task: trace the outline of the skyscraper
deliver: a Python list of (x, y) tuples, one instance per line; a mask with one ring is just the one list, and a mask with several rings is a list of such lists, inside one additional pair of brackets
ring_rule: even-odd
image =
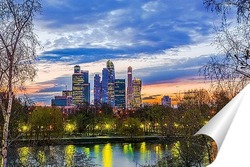
[(162, 105), (166, 107), (166, 106), (171, 107), (171, 98), (168, 96), (163, 96), (162, 100), (161, 98)]
[(128, 79), (127, 88), (127, 108), (130, 109), (132, 108), (133, 94), (132, 78), (132, 67), (130, 66), (128, 67), (127, 76), (127, 81)]
[(108, 60), (107, 62), (108, 78), (108, 104), (110, 104), (113, 108), (115, 105), (115, 89), (114, 91), (115, 85), (115, 74), (114, 65), (112, 61)]
[(88, 81), (88, 77), (89, 75), (88, 71), (82, 71), (80, 70), (80, 66), (76, 65), (74, 68), (74, 74), (72, 76), (72, 94), (73, 104), (78, 105), (80, 105), (86, 102), (89, 103), (90, 101), (90, 85)]
[(101, 89), (101, 102), (104, 103), (108, 103), (108, 85), (109, 73), (107, 68), (103, 68), (102, 72), (102, 76)]
[(101, 103), (101, 82), (99, 74), (95, 74), (94, 79), (94, 104), (96, 105), (100, 105)]
[(142, 84), (141, 79), (137, 78), (136, 78), (132, 81), (133, 91), (133, 101), (132, 106), (136, 108), (142, 107), (141, 106), (142, 102), (141, 97), (141, 86)]
[(86, 103), (90, 104), (90, 90), (89, 75), (89, 71), (85, 71), (81, 70), (81, 74), (83, 75), (83, 81), (84, 79), (83, 86), (83, 92), (84, 102), (88, 102)]
[(126, 108), (125, 89), (125, 79), (115, 79), (115, 107), (117, 108), (124, 109)]

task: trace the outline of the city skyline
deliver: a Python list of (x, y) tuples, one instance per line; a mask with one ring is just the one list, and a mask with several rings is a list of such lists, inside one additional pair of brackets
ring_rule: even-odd
[[(160, 98), (159, 93), (162, 96), (176, 93), (190, 89), (207, 87), (208, 84), (203, 82), (203, 77), (199, 75), (199, 68), (207, 62), (211, 56), (219, 55), (215, 46), (210, 44), (214, 38), (214, 26), (218, 24), (221, 20), (217, 15), (210, 12), (203, 6), (202, 1), (192, 0), (185, 4), (180, 0), (167, 2), (162, 0), (150, 1), (127, 1), (119, 0), (109, 1), (101, 3), (92, 2), (60, 1), (54, 0), (50, 1), (46, 0), (42, 1), (43, 9), (42, 15), (37, 16), (35, 23), (35, 28), (40, 42), (43, 49), (38, 50), (38, 55), (36, 63), (37, 67), (37, 76), (32, 83), (26, 83), (26, 92), (21, 92), (20, 94), (26, 93), (33, 100), (39, 104), (50, 105), (50, 99), (57, 95), (66, 87), (71, 90), (71, 69), (77, 64), (89, 71), (90, 81), (88, 82), (94, 83), (94, 74), (102, 69), (108, 59), (112, 60), (116, 67), (116, 72), (117, 78), (126, 78), (127, 67), (132, 66), (134, 71), (143, 81), (143, 87), (142, 91), (143, 101), (151, 100), (160, 102)], [(93, 84), (90, 89), (93, 95)]]
[[(119, 109), (132, 109), (141, 107), (142, 103), (141, 92), (142, 87), (142, 83), (141, 79), (137, 78), (132, 79), (132, 67), (130, 66), (128, 67), (127, 78), (128, 79), (122, 78), (119, 79), (115, 77), (115, 70), (113, 62), (109, 59), (106, 63), (106, 67), (102, 71), (102, 77), (98, 74), (94, 74), (94, 84), (93, 82), (94, 90), (93, 99), (90, 98), (90, 91), (89, 74), (89, 70), (81, 70), (81, 67), (79, 65), (75, 65), (73, 70), (72, 79), (72, 90), (62, 90), (61, 96), (55, 96), (51, 101), (51, 106), (72, 106), (72, 105), (76, 106), (86, 104), (90, 104), (100, 106), (103, 104), (107, 104), (114, 108)], [(126, 85), (126, 80), (128, 81)]]

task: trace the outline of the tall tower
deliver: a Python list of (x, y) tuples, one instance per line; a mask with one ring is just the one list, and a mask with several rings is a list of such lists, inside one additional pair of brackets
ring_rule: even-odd
[(115, 107), (117, 108), (124, 109), (126, 108), (125, 87), (125, 79), (115, 79)]
[(128, 79), (127, 88), (127, 108), (130, 109), (132, 108), (133, 92), (132, 79), (132, 67), (130, 66), (128, 67), (127, 76), (127, 81)]
[(104, 103), (108, 103), (108, 85), (109, 73), (107, 68), (103, 68), (102, 72), (102, 76), (101, 89), (101, 102)]
[(86, 103), (90, 104), (90, 90), (89, 75), (89, 71), (86, 70), (86, 71), (81, 70), (81, 73), (83, 77), (83, 95), (84, 99), (83, 102), (88, 102)]
[(100, 105), (101, 103), (101, 83), (99, 74), (95, 74), (94, 79), (94, 104), (96, 105)]
[(142, 107), (141, 106), (142, 102), (141, 97), (141, 87), (142, 83), (141, 79), (137, 78), (136, 78), (132, 81), (133, 91), (133, 99), (132, 106), (136, 108)]
[(114, 65), (112, 61), (108, 60), (107, 62), (108, 78), (108, 104), (110, 104), (113, 108), (115, 105), (115, 72)]
[(90, 85), (88, 81), (88, 71), (82, 71), (80, 70), (80, 66), (76, 65), (75, 67), (74, 65), (74, 74), (72, 76), (72, 96), (73, 104), (78, 105), (80, 105), (86, 102), (89, 103), (90, 101)]

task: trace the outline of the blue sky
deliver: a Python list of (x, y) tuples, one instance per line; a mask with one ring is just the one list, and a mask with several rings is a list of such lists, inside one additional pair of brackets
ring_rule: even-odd
[(43, 9), (41, 15), (36, 16), (35, 23), (35, 29), (42, 47), (38, 49), (37, 66), (38, 74), (34, 82), (28, 84), (26, 89), (35, 90), (29, 94), (35, 102), (44, 102), (50, 105), (50, 99), (55, 95), (59, 95), (61, 90), (66, 88), (71, 89), (71, 77), (73, 70), (73, 66), (77, 64), (84, 70), (89, 70), (90, 74), (90, 82), (93, 89), (93, 74), (100, 73), (108, 58), (114, 62), (117, 78), (126, 78), (126, 71), (128, 66), (132, 66), (134, 76), (142, 79), (144, 85), (154, 85), (159, 83), (178, 82), (183, 78), (191, 80), (197, 80), (199, 68), (207, 62), (209, 57), (217, 54), (216, 46), (211, 45), (214, 38), (214, 27), (220, 24), (220, 17), (206, 9), (203, 5), (202, 0), (123, 0), (107, 0), (103, 1), (97, 0), (83, 0), (79, 1), (73, 0), (43, 0), (42, 5)]

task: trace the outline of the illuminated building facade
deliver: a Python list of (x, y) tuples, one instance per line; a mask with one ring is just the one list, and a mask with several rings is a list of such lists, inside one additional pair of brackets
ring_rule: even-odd
[(125, 87), (125, 79), (115, 79), (115, 106), (116, 108), (125, 109), (126, 107), (126, 102)]
[(112, 61), (108, 60), (107, 62), (108, 78), (108, 104), (110, 104), (113, 108), (115, 105), (115, 74), (114, 65)]
[(137, 108), (141, 107), (142, 102), (141, 97), (141, 88), (142, 84), (141, 79), (137, 78), (136, 77), (133, 81), (132, 79), (133, 93), (133, 102), (132, 104), (133, 108)]
[(132, 108), (133, 94), (132, 78), (132, 67), (130, 66), (128, 67), (127, 76), (127, 108), (130, 109)]
[(104, 103), (108, 103), (108, 80), (109, 76), (107, 75), (109, 75), (108, 70), (107, 68), (103, 68), (102, 72), (102, 76), (101, 89), (101, 102)]
[(72, 97), (70, 96), (55, 96), (55, 99), (52, 99), (51, 102), (51, 106), (70, 106), (72, 101)]
[(100, 74), (95, 74), (94, 79), (94, 104), (96, 105), (100, 105), (101, 103), (101, 82), (100, 78), (101, 79), (99, 75)]
[(83, 86), (83, 95), (84, 99), (83, 101), (88, 103), (89, 105), (90, 103), (90, 90), (89, 75), (89, 71), (85, 71), (81, 70), (81, 74), (83, 75), (83, 81), (84, 79)]
[(74, 68), (74, 74), (72, 76), (72, 98), (73, 104), (78, 105), (80, 105), (84, 103), (90, 103), (90, 86), (88, 78), (89, 76), (89, 72), (87, 71), (82, 71), (80, 70), (80, 66), (76, 65)]
[(171, 107), (171, 98), (168, 96), (163, 96), (163, 98), (161, 100), (163, 106), (168, 107), (166, 106)]
[(72, 96), (72, 91), (68, 90), (63, 90), (62, 92), (62, 96)]

